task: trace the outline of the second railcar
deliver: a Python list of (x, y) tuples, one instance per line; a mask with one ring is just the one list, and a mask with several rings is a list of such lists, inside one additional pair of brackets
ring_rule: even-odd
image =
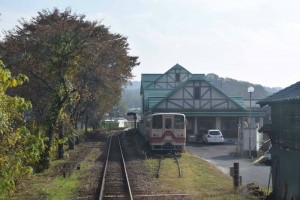
[(164, 150), (181, 151), (185, 150), (186, 140), (186, 118), (184, 114), (178, 113), (156, 113), (146, 117), (146, 137), (149, 143), (152, 150)]

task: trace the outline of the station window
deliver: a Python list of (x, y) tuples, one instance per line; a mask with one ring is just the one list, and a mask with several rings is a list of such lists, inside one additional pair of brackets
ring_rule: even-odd
[(176, 82), (180, 82), (180, 73), (176, 73), (175, 76), (175, 80)]
[(201, 87), (198, 86), (194, 87), (194, 99), (200, 99), (200, 88)]

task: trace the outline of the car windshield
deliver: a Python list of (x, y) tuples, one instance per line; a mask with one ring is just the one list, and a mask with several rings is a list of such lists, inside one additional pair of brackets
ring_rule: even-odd
[(209, 134), (212, 135), (220, 135), (222, 134), (218, 131), (210, 131)]

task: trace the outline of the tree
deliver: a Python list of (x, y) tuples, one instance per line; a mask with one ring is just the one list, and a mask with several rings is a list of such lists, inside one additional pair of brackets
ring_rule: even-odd
[(118, 34), (111, 34), (108, 29), (101, 25), (94, 28), (94, 33), (95, 37), (91, 37), (90, 43), (87, 47), (85, 51), (83, 51), (81, 57), (86, 59), (82, 59), (78, 60), (78, 65), (81, 69), (75, 74), (75, 78), (77, 81), (73, 84), (79, 94), (79, 98), (73, 107), (73, 121), (75, 122), (81, 119), (85, 121), (87, 127), (89, 124), (96, 128), (95, 124), (99, 123), (104, 113), (108, 112), (119, 100), (121, 96), (121, 89), (123, 85), (127, 84), (132, 77), (132, 68), (137, 65), (137, 57), (128, 56), (128, 45), (125, 38)]
[[(48, 138), (45, 154), (42, 159), (42, 164), (45, 168), (49, 168), (50, 154), (51, 148), (53, 143), (55, 130), (58, 124), (59, 115), (65, 103), (71, 94), (75, 92), (69, 79), (73, 67), (76, 66), (76, 56), (84, 47), (86, 38), (87, 38), (92, 27), (89, 22), (77, 23), (82, 21), (83, 16), (71, 16), (69, 10), (61, 13), (56, 8), (52, 13), (43, 9), (36, 18), (33, 18), (31, 22), (21, 21), (22, 27), (18, 27), (15, 31), (6, 35), (4, 46), (5, 48), (3, 59), (7, 62), (12, 71), (16, 73), (21, 72), (27, 74), (32, 81), (16, 92), (21, 95), (29, 98), (32, 102), (36, 120), (47, 126), (47, 134)], [(87, 32), (82, 31), (84, 28)]]
[(3, 63), (0, 59), (0, 132), (0, 193), (2, 194), (14, 188), (16, 178), (17, 179), (24, 174), (31, 172), (32, 168), (29, 166), (38, 160), (42, 144), (39, 140), (39, 137), (35, 137), (27, 128), (25, 125), (26, 113), (31, 107), (30, 102), (17, 96), (13, 97), (6, 94), (7, 89), (10, 88), (16, 87), (22, 84), (26, 81), (28, 81), (27, 77), (21, 74), (15, 77), (12, 76), (10, 71), (4, 67)]
[[(108, 101), (114, 103), (118, 101), (120, 97), (122, 84), (126, 84), (132, 77), (131, 71), (134, 66), (138, 65), (137, 58), (128, 55), (128, 46), (126, 38), (118, 34), (113, 34), (105, 27), (97, 22), (92, 22), (85, 20), (85, 15), (73, 14), (69, 8), (62, 12), (55, 8), (53, 11), (45, 10), (38, 12), (38, 16), (33, 18), (28, 22), (24, 20), (20, 21), (20, 26), (6, 33), (1, 49), (2, 58), (13, 73), (23, 73), (27, 75), (31, 81), (12, 92), (31, 100), (33, 107), (33, 116), (38, 123), (47, 127), (46, 130), (48, 139), (46, 145), (46, 151), (41, 160), (41, 164), (46, 168), (49, 168), (50, 155), (57, 130), (61, 119), (66, 113), (74, 124), (81, 113), (86, 113), (88, 118), (91, 116), (90, 112), (98, 112), (98, 109), (92, 110), (89, 108), (91, 99), (100, 100), (96, 102), (92, 102), (97, 106), (103, 108), (103, 99), (109, 99), (95, 96), (102, 95), (112, 97)], [(108, 94), (100, 90), (109, 91)]]

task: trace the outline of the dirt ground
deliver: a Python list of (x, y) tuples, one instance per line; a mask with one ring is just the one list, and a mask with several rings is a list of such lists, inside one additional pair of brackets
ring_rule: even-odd
[[(94, 200), (99, 198), (101, 179), (102, 175), (103, 167), (106, 158), (105, 156), (107, 136), (103, 135), (102, 136), (99, 132), (95, 134), (87, 134), (85, 139), (85, 143), (87, 147), (83, 149), (80, 153), (73, 155), (72, 156), (79, 161), (85, 159), (87, 155), (90, 155), (90, 159), (86, 160), (86, 162), (90, 162), (90, 168), (85, 174), (84, 178), (81, 182), (81, 187), (78, 188), (76, 196), (76, 199)], [(84, 152), (88, 150), (90, 152)]]

